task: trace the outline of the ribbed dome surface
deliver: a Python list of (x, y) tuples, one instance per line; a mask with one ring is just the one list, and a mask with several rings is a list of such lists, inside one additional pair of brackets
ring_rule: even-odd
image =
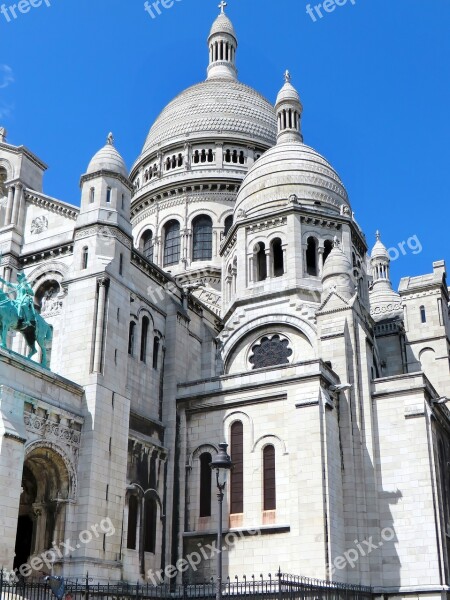
[(371, 253), (371, 257), (372, 259), (377, 258), (381, 258), (390, 259), (388, 250), (385, 246), (381, 241), (379, 234), (377, 234), (377, 240), (373, 248)]
[(243, 210), (248, 217), (265, 213), (272, 213), (282, 207), (286, 206), (286, 202), (292, 195), (296, 195), (300, 203), (312, 204), (318, 202), (339, 211), (342, 205), (348, 206), (348, 197), (345, 189), (338, 175), (328, 162), (313, 149), (299, 142), (279, 144), (266, 152), (249, 171), (244, 180), (238, 195), (235, 207), (235, 214)]
[(108, 143), (96, 153), (91, 160), (87, 169), (87, 174), (91, 174), (103, 170), (111, 171), (119, 174), (127, 178), (128, 174), (127, 168), (123, 158), (113, 145)]
[(300, 97), (298, 92), (295, 88), (290, 82), (286, 82), (283, 87), (280, 91), (277, 97), (276, 104), (277, 105), (282, 102), (291, 101), (300, 102)]
[(219, 15), (213, 24), (210, 33), (209, 38), (213, 35), (223, 33), (227, 33), (231, 35), (236, 39), (237, 39), (236, 33), (233, 24), (225, 13)]
[(184, 91), (168, 104), (156, 120), (149, 133), (143, 149), (143, 155), (161, 146), (180, 141), (192, 141), (199, 137), (214, 137), (221, 133), (256, 142), (272, 145), (276, 143), (277, 127), (275, 108), (265, 98), (252, 88), (236, 81), (219, 79), (211, 79), (191, 87)]
[(335, 246), (332, 250), (328, 256), (326, 260), (323, 268), (322, 279), (326, 279), (327, 277), (331, 277), (343, 274), (352, 274), (352, 264), (348, 258), (343, 252), (340, 248)]

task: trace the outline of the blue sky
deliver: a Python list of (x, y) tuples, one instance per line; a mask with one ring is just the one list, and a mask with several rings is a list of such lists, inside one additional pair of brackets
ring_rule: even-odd
[[(320, 151), (339, 172), (349, 192), (352, 207), (371, 247), (378, 227), (387, 246), (396, 247), (416, 235), (423, 251), (414, 254), (407, 244), (391, 266), (395, 284), (401, 276), (430, 272), (432, 260), (448, 259), (449, 195), (445, 181), (449, 167), (450, 107), (450, 3), (446, 0), (355, 0), (314, 21), (307, 15), (305, 0), (228, 0), (227, 10), (239, 36), (238, 60), (239, 78), (274, 101), (283, 81), (282, 74), (288, 67), (304, 104), (303, 127), (305, 142)], [(117, 146), (130, 168), (138, 155), (151, 124), (167, 102), (185, 88), (205, 78), (208, 55), (206, 40), (211, 25), (218, 12), (218, 0), (180, 0), (153, 20), (144, 10), (144, 0), (48, 0), (49, 8), (45, 4), (9, 21), (0, 13), (0, 125), (7, 126), (9, 143), (27, 146), (50, 166), (45, 178), (45, 193), (78, 205), (79, 201), (79, 179), (93, 154), (102, 146), (110, 129), (114, 132)], [(6, 8), (18, 0), (4, 0)]]

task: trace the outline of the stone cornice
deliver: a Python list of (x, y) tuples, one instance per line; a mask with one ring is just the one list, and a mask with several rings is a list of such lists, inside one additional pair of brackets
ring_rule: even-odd
[(45, 171), (48, 169), (48, 166), (42, 161), (33, 153), (29, 149), (24, 146), (14, 146), (4, 142), (0, 143), (0, 148), (10, 152), (14, 154), (23, 154), (32, 162), (42, 170)]
[(60, 214), (72, 220), (76, 220), (79, 214), (79, 208), (64, 202), (55, 199), (32, 190), (26, 189), (25, 192), (25, 199), (35, 205), (55, 213)]
[(81, 176), (80, 181), (80, 188), (85, 182), (102, 177), (112, 177), (117, 179), (126, 186), (131, 193), (133, 190), (133, 186), (129, 180), (122, 175), (113, 171), (107, 170), (101, 170), (90, 174), (85, 174)]
[(21, 267), (28, 266), (32, 264), (41, 262), (50, 258), (54, 258), (59, 257), (73, 253), (73, 243), (67, 244), (68, 243), (39, 251), (26, 254), (21, 256), (19, 260)]
[(91, 225), (75, 230), (74, 235), (74, 240), (84, 239), (88, 237), (100, 235), (104, 238), (114, 238), (121, 242), (126, 248), (131, 249), (133, 246), (132, 238), (127, 235), (116, 226), (115, 225), (98, 223), (98, 224)]

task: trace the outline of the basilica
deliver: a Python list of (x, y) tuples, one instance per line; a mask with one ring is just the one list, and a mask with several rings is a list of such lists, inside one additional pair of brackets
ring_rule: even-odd
[[(80, 178), (80, 207), (44, 194), (45, 162), (25, 146), (9, 144), (6, 129), (0, 128), (0, 329), (3, 337), (0, 352), (0, 565), (32, 578), (47, 572), (74, 578), (88, 574), (97, 581), (163, 581), (166, 568), (215, 541), (219, 514), (215, 480), (210, 467), (221, 443), (227, 443), (233, 466), (225, 491), (222, 522), (226, 543), (223, 558), (224, 578), (277, 571), (369, 587), (385, 597), (443, 598), (450, 585), (450, 417), (449, 301), (445, 263), (438, 259), (423, 276), (402, 278), (397, 292), (390, 283), (390, 257), (379, 233), (367, 239), (359, 226), (342, 180), (327, 160), (303, 141), (301, 98), (288, 71), (274, 104), (237, 78), (238, 36), (222, 5), (208, 36), (207, 79), (181, 92), (157, 117), (131, 170), (127, 168), (111, 133)], [(216, 576), (216, 559), (205, 555), (179, 575), (194, 581)], [(15, 321), (8, 321), (6, 308), (18, 305), (23, 311)], [(24, 321), (37, 327), (34, 338), (24, 334)]]

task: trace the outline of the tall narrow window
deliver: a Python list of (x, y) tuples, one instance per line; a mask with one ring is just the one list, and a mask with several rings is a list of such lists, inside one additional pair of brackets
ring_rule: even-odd
[(200, 508), (199, 517), (211, 517), (211, 493), (212, 475), (212, 471), (209, 464), (212, 462), (212, 457), (210, 453), (203, 453), (200, 457)]
[(325, 262), (333, 248), (333, 242), (330, 240), (326, 240), (324, 243), (324, 262)]
[(119, 260), (119, 275), (123, 276), (123, 255), (124, 254), (120, 253)]
[(421, 322), (424, 323), (426, 323), (427, 319), (426, 318), (426, 310), (424, 306), (421, 306), (420, 309)]
[(153, 369), (157, 369), (158, 367), (158, 359), (160, 342), (158, 337), (154, 337), (153, 350)]
[(273, 271), (274, 277), (278, 277), (284, 275), (284, 260), (282, 244), (281, 240), (277, 238), (271, 242), (272, 249)]
[(263, 453), (263, 508), (265, 511), (270, 510), (276, 510), (276, 480), (275, 457), (275, 449), (273, 445), (264, 446)]
[(212, 221), (210, 217), (205, 215), (202, 215), (193, 220), (193, 261), (210, 260), (212, 259)]
[(178, 263), (180, 259), (180, 225), (178, 221), (172, 220), (167, 223), (164, 230), (164, 266), (170, 266)]
[(149, 319), (145, 316), (142, 321), (141, 341), (140, 354), (140, 360), (145, 363), (147, 358), (148, 333), (149, 327)]
[(231, 215), (227, 216), (224, 223), (224, 235), (227, 236), (233, 224), (233, 216)]
[(111, 202), (111, 189), (109, 186), (107, 189), (106, 200), (106, 201), (109, 205)]
[(122, 194), (121, 201), (121, 209), (124, 210), (125, 206), (125, 196), (126, 195)]
[(154, 255), (154, 251), (153, 234), (151, 230), (146, 230), (141, 239), (141, 250), (144, 255), (148, 260), (153, 262)]
[(264, 281), (267, 277), (267, 267), (265, 247), (265, 243), (258, 243), (255, 248), (256, 258), (255, 256), (256, 264), (256, 281)]
[(83, 270), (87, 269), (88, 265), (89, 258), (89, 254), (88, 247), (84, 247), (82, 251), (82, 268)]
[(138, 498), (134, 495), (129, 496), (128, 509), (128, 522), (127, 545), (128, 549), (136, 550), (137, 533), (138, 511)]
[(310, 275), (317, 276), (317, 242), (315, 238), (309, 237), (307, 241), (306, 259), (307, 273)]
[(243, 513), (243, 428), (243, 424), (239, 421), (235, 421), (231, 427), (231, 459), (233, 463), (233, 468), (231, 472), (230, 487), (230, 514)]
[(129, 356), (134, 356), (135, 339), (136, 325), (136, 324), (133, 320), (131, 323), (130, 321), (129, 331), (128, 352)]
[(146, 498), (144, 502), (144, 552), (155, 553), (156, 543), (157, 512), (157, 502), (152, 498)]
[(95, 197), (95, 188), (91, 188), (90, 191), (89, 199), (90, 203), (94, 203)]

